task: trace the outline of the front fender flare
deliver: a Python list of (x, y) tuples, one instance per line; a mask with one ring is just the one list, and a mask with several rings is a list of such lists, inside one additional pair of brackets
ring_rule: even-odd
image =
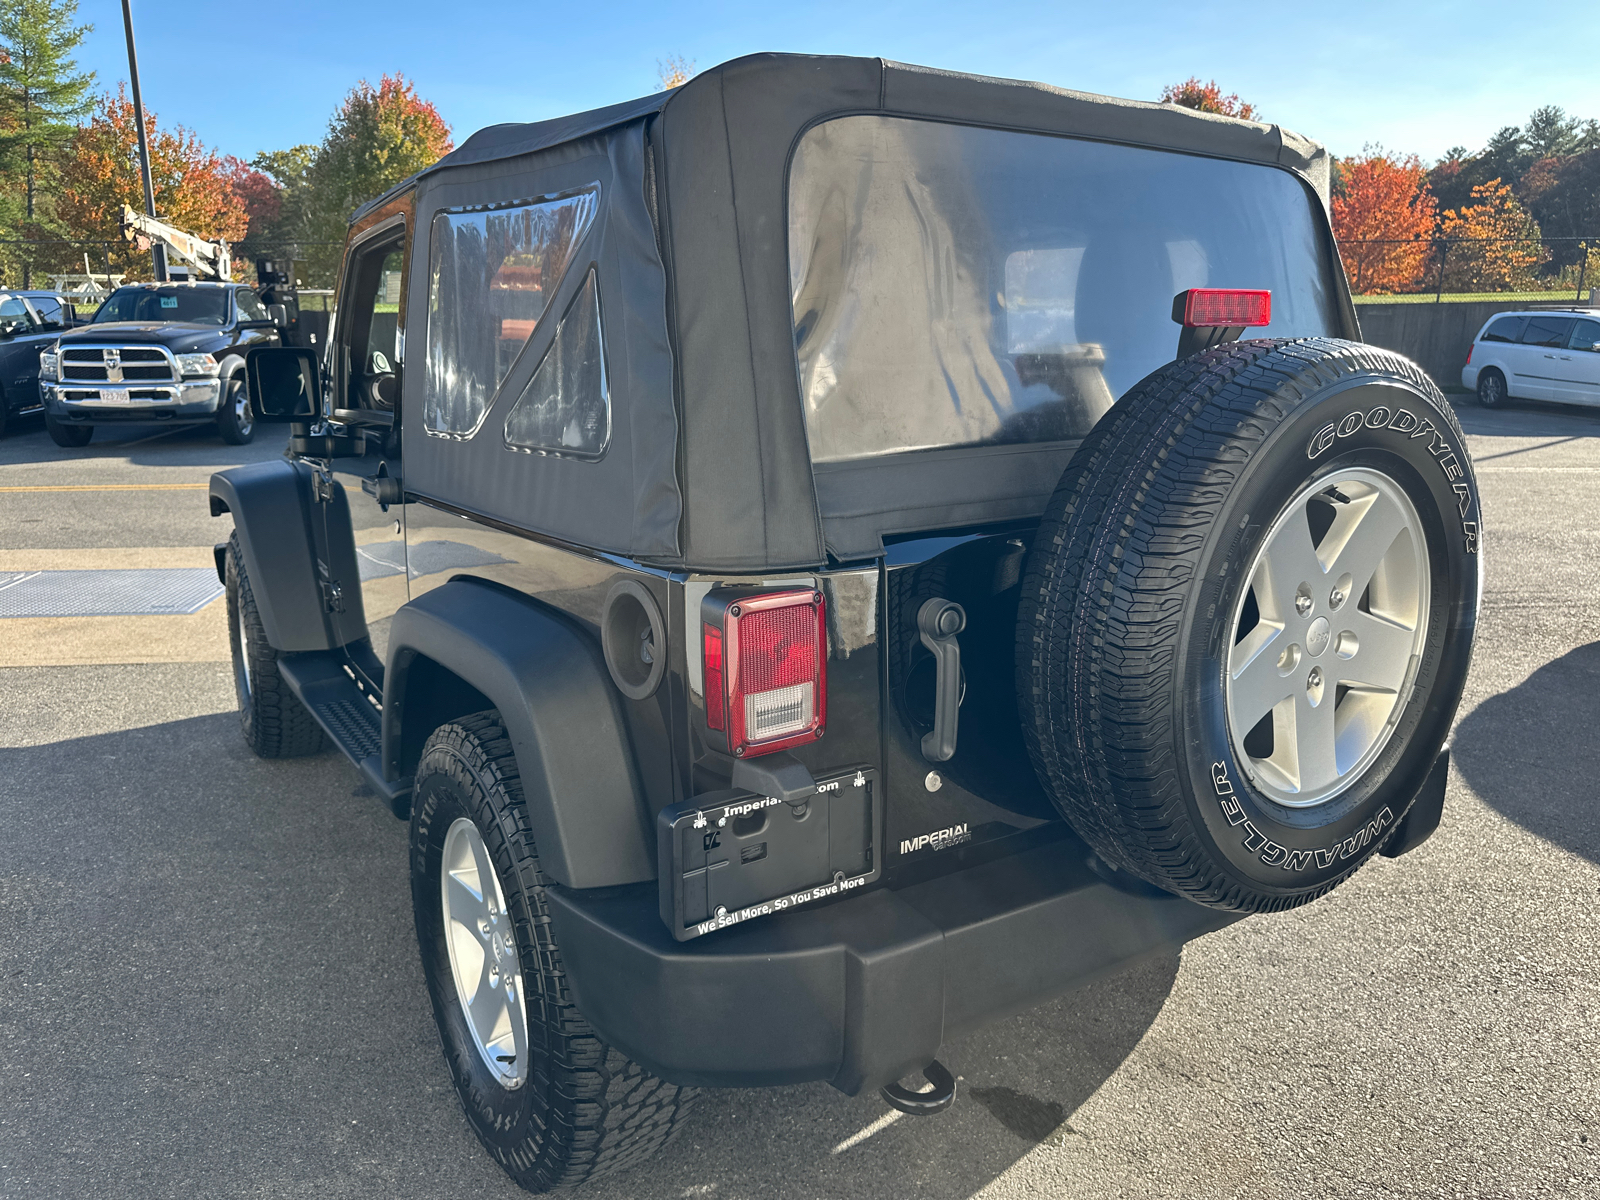
[(382, 724), (384, 774), (398, 779), (403, 758), (404, 716), (408, 675), (420, 657), (433, 661), (478, 691), (495, 706), (510, 736), (526, 798), (528, 817), (543, 871), (556, 882), (577, 889), (645, 882), (655, 877), (653, 827), (620, 706), (596, 640), (545, 606), (489, 584), (458, 578), (402, 605), (391, 620)]
[(213, 474), (210, 481), (210, 509), (213, 516), (231, 512), (267, 641), (274, 649), (286, 652), (326, 650), (337, 645), (330, 637), (317, 580), (316, 539), (311, 525), (315, 511), (310, 468), (303, 464), (280, 460), (246, 465)]

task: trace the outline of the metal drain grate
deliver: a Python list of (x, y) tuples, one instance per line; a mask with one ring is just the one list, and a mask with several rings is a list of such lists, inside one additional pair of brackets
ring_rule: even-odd
[(0, 618), (98, 616), (185, 615), (193, 614), (222, 595), (224, 590), (214, 571), (206, 568), (153, 568), (43, 571), (0, 575)]

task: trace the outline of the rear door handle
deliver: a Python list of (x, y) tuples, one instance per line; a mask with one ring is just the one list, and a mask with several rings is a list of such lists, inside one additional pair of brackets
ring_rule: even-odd
[(917, 620), (920, 639), (934, 656), (936, 668), (934, 729), (922, 738), (921, 749), (924, 757), (931, 762), (947, 762), (956, 752), (961, 683), (960, 647), (957, 638), (964, 628), (966, 621), (964, 610), (955, 602), (936, 597), (925, 601), (919, 610)]

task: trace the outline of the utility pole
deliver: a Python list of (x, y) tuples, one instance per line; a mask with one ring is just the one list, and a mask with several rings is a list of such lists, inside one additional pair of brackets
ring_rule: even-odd
[[(122, 5), (128, 54), (133, 102), (138, 134), (138, 142), (146, 215), (155, 218), (153, 186), (146, 125), (141, 94), (130, 5), (130, 0), (122, 0)], [(159, 282), (167, 282), (168, 276), (164, 245), (152, 243), (152, 260), (155, 279)]]

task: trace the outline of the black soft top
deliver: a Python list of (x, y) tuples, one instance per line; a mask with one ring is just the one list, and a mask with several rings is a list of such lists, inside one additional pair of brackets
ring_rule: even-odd
[[(1097, 139), (1272, 165), (1297, 172), (1327, 201), (1330, 160), (1322, 146), (1278, 126), (1203, 114), (1172, 105), (1115, 99), (1038, 84), (960, 74), (872, 59), (762, 54), (723, 63), (669, 92), (540, 123), (492, 125), (388, 195), (416, 187), (416, 223), (407, 318), (418, 365), (426, 342), (429, 224), (439, 210), (510, 203), (602, 183), (599, 215), (550, 306), (561, 312), (593, 263), (598, 276), (613, 417), (612, 444), (599, 463), (507, 453), (496, 430), (516, 396), (503, 393), (478, 435), (464, 441), (429, 438), (421, 427), (421, 403), (406, 403), (408, 490), (576, 544), (692, 570), (740, 572), (819, 566), (848, 542), (850, 558), (860, 553), (862, 521), (882, 511), (881, 531), (948, 527), (1039, 513), (1065, 459), (1059, 452), (1025, 485), (987, 478), (983, 468), (920, 482), (901, 464), (875, 465), (886, 482), (864, 512), (858, 488), (850, 500), (820, 499), (808, 449), (796, 364), (787, 239), (787, 172), (792, 151), (804, 130), (834, 116), (876, 113)], [(553, 331), (540, 328), (525, 358), (538, 361)], [(421, 389), (423, 371), (413, 370), (404, 386)]]

